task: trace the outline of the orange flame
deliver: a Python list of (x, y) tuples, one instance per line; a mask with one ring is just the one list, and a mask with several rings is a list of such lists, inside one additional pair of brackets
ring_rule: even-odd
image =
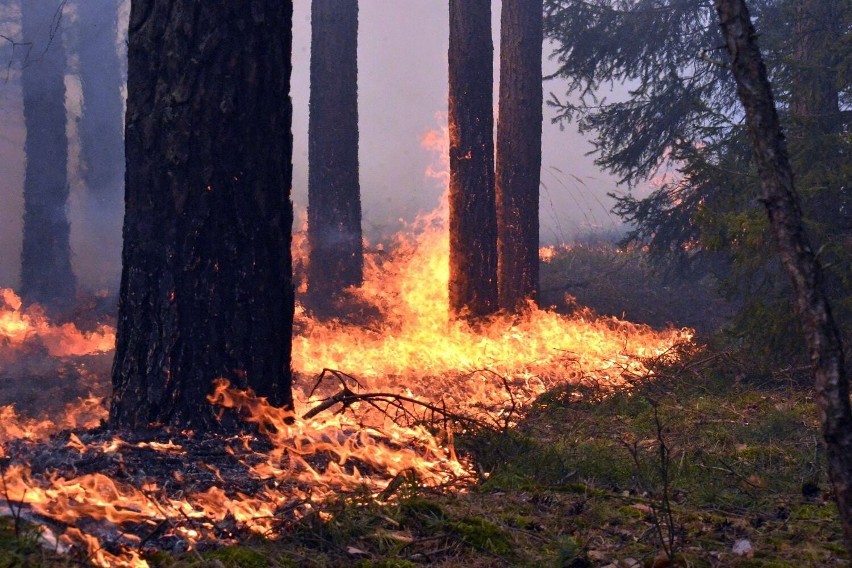
[[(448, 306), (448, 247), (446, 194), (437, 210), (416, 220), (386, 248), (366, 256), (364, 285), (350, 292), (362, 303), (374, 306), (381, 317), (367, 323), (315, 320), (299, 305), (296, 311), (297, 334), (293, 339), (294, 396), (297, 409), (322, 403), (303, 381), (326, 368), (338, 369), (358, 379), (364, 392), (402, 393), (408, 401), (510, 424), (536, 396), (557, 385), (592, 381), (605, 388), (651, 374), (643, 360), (666, 353), (675, 343), (691, 340), (691, 330), (659, 330), (585, 312), (569, 317), (529, 305), (522, 315), (498, 315), (474, 328), (451, 318)], [(424, 426), (400, 424), (363, 402), (350, 401), (347, 413), (323, 412), (306, 419), (218, 382), (210, 403), (235, 410), (273, 445), (264, 455), (253, 451), (250, 436), (236, 437), (228, 450), (256, 478), (268, 481), (258, 493), (249, 495), (214, 486), (173, 499), (152, 482), (138, 488), (97, 473), (67, 479), (57, 475), (35, 476), (25, 465), (9, 465), (0, 479), (9, 501), (26, 503), (35, 513), (70, 526), (58, 539), (64, 550), (80, 546), (95, 565), (145, 567), (147, 563), (131, 545), (122, 556), (106, 552), (98, 538), (74, 526), (86, 518), (109, 524), (162, 525), (190, 545), (215, 537), (212, 524), (231, 517), (250, 530), (263, 534), (273, 530), (277, 511), (286, 506), (297, 516), (311, 511), (315, 503), (340, 492), (366, 487), (377, 496), (401, 476), (411, 474), (422, 484), (439, 486), (470, 474), (470, 466), (454, 454), (451, 431), (438, 436)], [(52, 356), (62, 357), (113, 349), (114, 331), (105, 326), (86, 334), (70, 324), (55, 327), (37, 309), (22, 310), (21, 299), (10, 290), (0, 290), (0, 345), (14, 352), (33, 342), (42, 344)], [(69, 409), (65, 419), (39, 421), (18, 417), (12, 407), (0, 407), (0, 451), (12, 439), (42, 439), (61, 428), (94, 426), (106, 413), (97, 399), (88, 399)], [(72, 434), (66, 445), (77, 451), (115, 452), (129, 443), (116, 438), (94, 449)], [(423, 143), (446, 157), (446, 128), (424, 136)], [(171, 455), (184, 453), (184, 448), (173, 442), (144, 442), (136, 446)], [(293, 246), (296, 264), (304, 263), (304, 246), (297, 235)], [(445, 182), (447, 163), (443, 161), (428, 173)], [(544, 248), (539, 252), (544, 263), (558, 251)], [(139, 538), (126, 535), (128, 545), (139, 544)]]
[(0, 289), (0, 345), (12, 348), (13, 351), (22, 348), (33, 340), (41, 343), (52, 357), (69, 357), (109, 351), (115, 347), (115, 330), (109, 326), (101, 325), (94, 332), (83, 333), (72, 323), (57, 325), (52, 324), (37, 305), (27, 309), (23, 309), (21, 298), (10, 289)]

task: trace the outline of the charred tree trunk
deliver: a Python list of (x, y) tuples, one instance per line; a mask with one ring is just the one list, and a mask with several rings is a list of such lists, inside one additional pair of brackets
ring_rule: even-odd
[(782, 263), (794, 286), (796, 310), (804, 331), (813, 366), (816, 395), (828, 457), (829, 473), (838, 503), (847, 547), (852, 551), (852, 414), (842, 344), (824, 289), (822, 270), (806, 235), (797, 193), (766, 70), (756, 43), (755, 32), (744, 0), (715, 0), (740, 98), (744, 106), (750, 138), (753, 145), (763, 193), (761, 199), (765, 206), (780, 251)]
[(23, 40), (27, 45), (28, 53), (23, 65), (22, 80), (27, 159), (25, 172), (23, 240), (21, 263), (21, 290), (25, 300), (42, 304), (54, 311), (65, 311), (74, 300), (76, 283), (71, 264), (69, 239), (70, 227), (66, 211), (68, 198), (65, 87), (66, 56), (61, 31), (63, 1), (55, 0), (27, 0), (21, 3)]
[(123, 116), (121, 68), (117, 50), (117, 15), (119, 0), (79, 0), (77, 4), (78, 18), (78, 52), (84, 106), (79, 128), (82, 159), (85, 165), (84, 180), (90, 193), (97, 201), (110, 203), (118, 201), (122, 195), (124, 167), (123, 136)]
[(536, 300), (539, 286), (539, 190), (541, 165), (542, 111), (543, 94), (541, 61), (543, 38), (543, 0), (502, 0), (499, 104), (496, 149), (496, 193), (497, 199), (499, 304), (501, 308), (514, 312), (523, 307), (527, 300)]
[(346, 288), (362, 284), (363, 275), (363, 255), (358, 150), (357, 59), (358, 0), (313, 0), (311, 10), (311, 45), (309, 123), (309, 181), (308, 236), (310, 252), (308, 275), (309, 301), (313, 308), (322, 312), (330, 309)]
[(250, 388), (276, 405), (291, 405), (290, 353), (294, 302), (290, 254), (292, 207), (289, 197), (292, 168), (290, 76), (292, 1), (257, 0), (248, 8), (240, 2), (206, 2), (202, 0), (133, 0), (129, 27), (126, 150), (127, 160), (123, 263), (110, 425), (115, 428), (141, 429), (151, 424), (169, 424), (181, 427), (209, 428), (217, 425), (213, 407), (206, 400), (214, 380), (223, 377), (239, 388)]
[(491, 0), (449, 0), (450, 27), (448, 60), (449, 66), (449, 105), (450, 163), (449, 210), (450, 253), (449, 300), (451, 310), (455, 315), (476, 320), (497, 310), (497, 225), (494, 177), (493, 122), (493, 48), (491, 34)]

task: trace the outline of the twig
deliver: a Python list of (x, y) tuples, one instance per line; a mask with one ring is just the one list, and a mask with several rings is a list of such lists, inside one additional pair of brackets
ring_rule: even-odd
[[(448, 411), (445, 406), (441, 407), (415, 398), (399, 394), (382, 392), (374, 393), (357, 393), (351, 390), (346, 383), (344, 379), (350, 379), (360, 386), (357, 379), (343, 372), (325, 368), (320, 375), (316, 384), (312, 390), (311, 394), (315, 391), (321, 381), (328, 375), (334, 376), (340, 380), (342, 390), (334, 395), (326, 399), (303, 415), (301, 419), (308, 420), (338, 404), (342, 404), (342, 411), (356, 402), (366, 402), (393, 420), (397, 421), (400, 414), (416, 420), (420, 418), (405, 407), (404, 403), (432, 412), (433, 418), (437, 415), (453, 420), (459, 423), (490, 429), (489, 425), (482, 420)], [(392, 417), (389, 411), (390, 406), (394, 408), (400, 413), (396, 418)], [(383, 409), (379, 407), (380, 402), (387, 406)]]

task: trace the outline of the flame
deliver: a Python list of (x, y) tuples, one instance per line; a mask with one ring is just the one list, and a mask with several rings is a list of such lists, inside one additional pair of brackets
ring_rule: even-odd
[(21, 350), (33, 341), (37, 341), (46, 348), (49, 355), (53, 357), (66, 357), (107, 352), (114, 348), (115, 340), (115, 330), (110, 326), (102, 325), (92, 332), (82, 332), (72, 323), (53, 325), (38, 306), (23, 308), (21, 299), (12, 289), (0, 289), (0, 345), (13, 351)]
[[(519, 315), (499, 314), (473, 327), (449, 316), (447, 210), (446, 191), (437, 209), (407, 225), (404, 231), (366, 256), (364, 283), (350, 294), (374, 316), (326, 321), (315, 319), (298, 304), (292, 348), (296, 412), (270, 406), (265, 400), (218, 382), (209, 402), (224, 409), (232, 409), (257, 432), (225, 439), (226, 453), (240, 464), (261, 488), (250, 495), (226, 487), (223, 473), (210, 464), (203, 464), (214, 474), (209, 488), (176, 496), (149, 479), (136, 486), (96, 472), (67, 478), (55, 473), (35, 475), (26, 464), (10, 464), (0, 476), (0, 491), (10, 503), (24, 503), (31, 513), (63, 523), (68, 528), (55, 539), (61, 550), (81, 549), (96, 566), (148, 566), (139, 550), (142, 539), (122, 529), (126, 526), (147, 527), (145, 535), (161, 529), (190, 548), (203, 541), (228, 542), (215, 524), (228, 518), (259, 534), (274, 534), (281, 509), (297, 517), (314, 512), (318, 503), (342, 492), (366, 489), (379, 498), (401, 478), (415, 478), (422, 485), (443, 486), (471, 476), (471, 465), (454, 453), (451, 430), (431, 431), (424, 422), (399, 420), (425, 410), (451, 409), (453, 413), (481, 422), (510, 426), (537, 396), (557, 385), (591, 382), (605, 388), (652, 376), (645, 360), (667, 353), (674, 344), (691, 340), (691, 330), (659, 330), (582, 311), (570, 317), (530, 305)], [(64, 357), (112, 350), (116, 335), (105, 325), (90, 333), (80, 332), (73, 324), (53, 325), (36, 307), (23, 309), (21, 299), (10, 290), (0, 290), (0, 356), (12, 355), (32, 344), (42, 345), (52, 357)], [(12, 406), (0, 407), (0, 455), (16, 440), (43, 440), (60, 429), (94, 427), (107, 413), (100, 400), (91, 397), (68, 407), (65, 417), (40, 420), (19, 417)], [(85, 442), (86, 436), (71, 433), (65, 445), (69, 452), (114, 454), (132, 446), (167, 456), (187, 456), (185, 445), (171, 440), (130, 443), (117, 437), (97, 444)], [(424, 136), (422, 143), (442, 157), (427, 173), (446, 184), (447, 131), (445, 126)], [(115, 528), (121, 539), (108, 549), (83, 521), (95, 521)], [(299, 272), (306, 264), (304, 240), (299, 233), (294, 238), (294, 264)], [(364, 398), (370, 394), (394, 401), (395, 416)], [(341, 383), (310, 388), (331, 367)], [(556, 247), (543, 247), (539, 254), (545, 263), (559, 252)], [(346, 412), (328, 412), (334, 402), (344, 404)], [(176, 471), (171, 482), (184, 483), (188, 476)], [(346, 395), (335, 399), (335, 387)]]
[[(462, 410), (486, 408), (497, 414), (526, 403), (555, 385), (588, 380), (608, 388), (650, 373), (642, 361), (665, 354), (675, 344), (692, 340), (692, 330), (683, 329), (658, 330), (612, 318), (598, 318), (586, 310), (570, 317), (529, 305), (522, 315), (498, 315), (472, 329), (466, 322), (450, 318), (448, 295), (449, 263), (448, 207), (446, 186), (438, 208), (418, 218), (377, 253), (366, 254), (363, 286), (350, 291), (364, 304), (376, 307), (382, 317), (366, 324), (313, 319), (303, 308), (297, 306), (296, 319), (299, 334), (293, 338), (293, 369), (302, 376), (315, 376), (324, 368), (338, 369), (365, 382), (365, 389), (412, 393), (421, 399)], [(445, 184), (448, 179), (439, 169), (447, 167), (447, 128), (427, 132), (421, 143), (440, 157), (426, 172)], [(544, 247), (539, 253), (546, 261), (557, 254), (562, 247)]]
[(0, 406), (0, 457), (5, 456), (5, 447), (10, 441), (18, 439), (27, 440), (45, 440), (51, 435), (64, 429), (85, 429), (97, 427), (102, 420), (106, 418), (107, 411), (101, 398), (90, 396), (66, 405), (64, 413), (54, 420), (49, 418), (37, 419), (19, 416), (13, 405)]

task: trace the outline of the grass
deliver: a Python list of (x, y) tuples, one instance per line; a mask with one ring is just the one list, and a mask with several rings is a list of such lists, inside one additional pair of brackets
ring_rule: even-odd
[[(606, 396), (589, 388), (565, 387), (543, 394), (519, 426), (505, 432), (479, 432), (457, 437), (458, 448), (472, 457), (482, 474), (479, 484), (462, 493), (436, 492), (407, 479), (386, 502), (363, 494), (343, 495), (288, 527), (277, 541), (255, 540), (230, 546), (175, 555), (160, 552), (148, 559), (152, 566), (225, 568), (269, 566), (391, 568), (422, 566), (638, 567), (693, 566), (757, 567), (849, 565), (826, 475), (825, 459), (811, 387), (790, 374), (757, 371), (725, 354), (705, 351), (675, 365), (657, 367), (655, 380)], [(670, 286), (643, 268), (643, 259), (609, 249), (594, 251), (579, 247), (557, 259), (543, 271), (544, 286), (572, 294), (601, 313), (627, 316), (648, 323), (668, 321), (685, 326), (701, 312), (717, 311), (699, 288), (686, 290)], [(80, 565), (41, 548), (33, 529), (16, 530), (7, 520), (0, 523), (0, 567)], [(592, 279), (604, 269), (623, 271), (623, 277)], [(746, 555), (733, 552), (746, 540), (752, 548)], [(585, 279), (588, 286), (565, 286)]]
[[(739, 366), (721, 357), (698, 370), (660, 369), (658, 380), (603, 398), (594, 393), (564, 388), (543, 395), (519, 428), (504, 433), (484, 432), (464, 437), (458, 444), (474, 456), (483, 475), (481, 482), (466, 493), (438, 493), (406, 481), (386, 503), (365, 494), (345, 495), (292, 525), (277, 542), (262, 540), (177, 556), (159, 554), (149, 560), (154, 567), (358, 566), (363, 568), (429, 566), (723, 566), (746, 567), (846, 565), (837, 513), (829, 491), (814, 402), (806, 384), (744, 376)], [(69, 561), (44, 551), (26, 530), (16, 537), (9, 522), (0, 526), (0, 566), (67, 566)], [(666, 491), (673, 521), (670, 534), (662, 518)], [(749, 540), (753, 552), (740, 556), (733, 553), (735, 542)], [(662, 459), (669, 468), (667, 487), (660, 477)], [(669, 560), (661, 536), (671, 535)], [(668, 449), (664, 457), (658, 452), (661, 439)]]
[(725, 318), (732, 314), (732, 308), (717, 292), (718, 283), (709, 274), (698, 280), (673, 273), (664, 273), (653, 266), (647, 255), (641, 250), (635, 248), (621, 249), (612, 244), (603, 243), (590, 246), (579, 244), (560, 250), (553, 260), (541, 266), (541, 303), (564, 311), (576, 306), (588, 307), (598, 314), (617, 317), (662, 328), (670, 324), (696, 329), (701, 335), (708, 335), (723, 325)]

